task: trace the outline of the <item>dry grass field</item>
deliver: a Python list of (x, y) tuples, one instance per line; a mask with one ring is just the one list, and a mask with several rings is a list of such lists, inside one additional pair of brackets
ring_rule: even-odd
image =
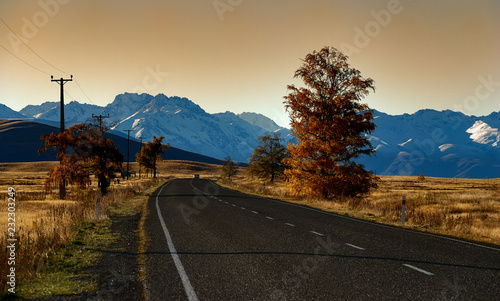
[[(12, 187), (16, 190), (15, 201), (15, 236), (18, 240), (16, 244), (16, 278), (22, 283), (36, 276), (39, 271), (47, 265), (52, 252), (75, 238), (75, 226), (84, 221), (97, 222), (96, 211), (97, 183), (93, 180), (93, 185), (86, 190), (77, 193), (71, 185), (67, 188), (68, 194), (66, 200), (59, 200), (58, 189), (50, 193), (45, 191), (45, 181), (48, 171), (58, 162), (33, 162), (31, 163), (11, 163), (0, 164), (0, 198), (3, 202), (0, 208), (0, 231), (2, 235), (0, 241), (0, 249), (6, 250), (9, 224), (14, 220), (8, 220), (8, 188)], [(101, 201), (99, 222), (104, 222), (109, 219), (109, 214), (119, 201), (136, 194), (140, 190), (150, 186), (153, 182), (151, 178), (133, 178), (129, 180), (121, 181), (120, 184), (113, 184), (109, 193)], [(8, 267), (7, 252), (0, 252), (0, 274), (7, 275)], [(0, 292), (6, 292), (6, 282), (1, 282), (0, 287)]]
[[(30, 163), (0, 163), (0, 195), (5, 204), (7, 201), (7, 194), (9, 186), (16, 188), (16, 216), (18, 217), (16, 223), (17, 230), (29, 231), (32, 227), (34, 222), (40, 221), (43, 219), (46, 224), (54, 221), (56, 227), (66, 218), (62, 215), (60, 208), (69, 208), (75, 205), (77, 201), (75, 192), (71, 186), (69, 187), (68, 200), (59, 200), (57, 189), (50, 193), (45, 191), (45, 180), (47, 177), (47, 172), (58, 162), (34, 162)], [(210, 178), (214, 179), (218, 177), (220, 173), (220, 166), (215, 165), (182, 161), (167, 161), (159, 163), (158, 168), (161, 177), (189, 177), (195, 174), (199, 174), (205, 178)], [(120, 184), (112, 184), (113, 189), (130, 187), (136, 190), (142, 189), (144, 184), (152, 178), (150, 173), (148, 178), (142, 171), (142, 177), (139, 179), (139, 170), (136, 163), (130, 163), (130, 171), (135, 171), (138, 176), (127, 181), (121, 180)], [(0, 211), (2, 217), (0, 220), (0, 229), (6, 229), (7, 219), (7, 206), (1, 206)], [(97, 193), (97, 183), (94, 181), (87, 194), (92, 194), (94, 200)], [(103, 198), (103, 216), (100, 218), (106, 218), (105, 209), (106, 198)]]
[[(273, 183), (266, 182), (265, 189), (266, 195), (327, 211), (345, 214), (355, 217), (393, 225), (401, 225), (402, 196), (406, 196), (405, 221), (405, 227), (436, 233), (453, 236), (500, 245), (500, 179), (455, 179), (407, 177), (401, 177), (381, 176), (376, 190), (372, 191), (370, 195), (362, 198), (355, 198), (333, 201), (303, 197), (291, 197), (288, 192), (283, 181), (277, 181)], [(233, 188), (262, 195), (264, 186), (262, 180), (248, 177), (242, 168), (232, 182)]]
[[(378, 188), (366, 197), (332, 201), (290, 196), (282, 180), (265, 184), (265, 194), (291, 202), (387, 224), (399, 225), (401, 220), (401, 196), (406, 196), (406, 227), (495, 244), (500, 244), (500, 179), (479, 180), (406, 177), (389, 177), (381, 176)], [(0, 197), (3, 201), (0, 211), (0, 228), (3, 233), (0, 243), (0, 248), (5, 250), (7, 234), (7, 194), (9, 186), (16, 188), (16, 233), (19, 240), (16, 259), (24, 268), (19, 270), (18, 279), (31, 279), (47, 264), (50, 253), (59, 246), (75, 238), (74, 226), (83, 221), (96, 221), (95, 201), (97, 192), (96, 182), (89, 189), (77, 196), (73, 187), (69, 186), (69, 196), (67, 200), (59, 200), (57, 189), (51, 193), (44, 192), (44, 184), (48, 170), (58, 162), (35, 162), (33, 163), (20, 163), (0, 164)], [(158, 164), (159, 177), (191, 177), (195, 174), (220, 182), (221, 166), (208, 164), (182, 161), (165, 161)], [(118, 201), (134, 195), (146, 185), (150, 186), (153, 181), (142, 173), (142, 178), (133, 178), (112, 185), (110, 193), (102, 200), (100, 221), (107, 220), (111, 209)], [(263, 191), (263, 181), (246, 175), (244, 168), (238, 168), (238, 172), (231, 184), (231, 188), (262, 195)], [(0, 274), (7, 275), (7, 252), (0, 252)], [(139, 175), (139, 169), (135, 163), (130, 163), (130, 170)], [(2, 282), (1, 291), (5, 291), (6, 287)], [(229, 186), (229, 182), (222, 185)]]

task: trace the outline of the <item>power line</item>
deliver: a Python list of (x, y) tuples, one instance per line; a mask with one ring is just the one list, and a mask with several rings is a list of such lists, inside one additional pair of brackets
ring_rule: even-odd
[(69, 98), (70, 98), (74, 101), (76, 101), (76, 99), (69, 94), (65, 89), (64, 92)]
[(27, 65), (38, 71), (47, 75), (51, 75), (51, 74), (40, 69), (32, 65), (19, 57), (10, 51), (2, 45), (0, 43), (0, 47), (2, 48), (13, 56)]
[[(71, 75), (68, 73), (58, 68), (45, 59), (41, 56), (28, 45), (26, 44), (22, 38), (18, 36), (10, 26), (1, 18), (0, 19), (0, 20), (17, 38), (32, 52), (43, 61), (50, 66), (59, 71), (67, 75)], [(50, 75), (50, 74), (39, 69), (35, 67), (18, 57), (14, 54), (1, 45), (0, 46), (3, 48), (11, 54), (26, 64), (39, 71), (48, 75)], [(78, 82), (74, 81), (85, 96), (91, 103), (95, 105), (95, 103), (89, 98), (87, 94), (81, 87)]]
[(96, 105), (88, 96), (85, 92), (81, 87), (77, 81), (75, 79), (74, 81), (82, 92), (90, 102), (94, 105)]
[[(0, 47), (2, 48), (10, 54), (22, 62), (34, 69), (38, 71), (47, 75), (51, 75), (51, 74), (44, 71), (34, 66), (17, 56), (2, 45), (0, 43)], [(75, 100), (75, 98), (70, 95), (65, 89), (64, 92), (67, 96), (68, 96), (73, 100)], [(82, 90), (82, 91), (84, 94), (86, 93)]]
[(30, 46), (25, 43), (23, 39), (16, 34), (7, 24), (1, 17), (0, 20), (15, 36), (30, 50), (37, 56), (47, 64), (54, 68), (55, 69), (67, 75), (71, 75), (70, 74), (56, 67), (52, 64), (39, 55), (38, 53), (33, 50)]

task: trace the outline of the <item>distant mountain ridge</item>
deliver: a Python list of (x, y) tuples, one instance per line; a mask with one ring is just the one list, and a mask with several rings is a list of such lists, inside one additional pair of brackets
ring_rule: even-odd
[(22, 114), (11, 109), (5, 105), (4, 104), (0, 104), (0, 118), (22, 118), (27, 117)]
[[(487, 116), (469, 116), (459, 112), (430, 110), (426, 109), (412, 114), (390, 115), (374, 110), (376, 129), (369, 138), (376, 151), (376, 156), (358, 158), (359, 162), (380, 175), (416, 175), (423, 173), (427, 176), (447, 177), (500, 178), (500, 112), (495, 112)], [(110, 115), (110, 120), (114, 125), (114, 133), (123, 136), (125, 129), (134, 129), (130, 136), (137, 139), (142, 136), (144, 141), (149, 141), (153, 136), (163, 136), (172, 146), (219, 159), (229, 156), (236, 161), (248, 162), (248, 158), (258, 144), (258, 137), (271, 132), (279, 132), (286, 142), (296, 143), (296, 139), (289, 129), (277, 126), (275, 122), (261, 114), (247, 113), (236, 114), (229, 112), (210, 114), (188, 99), (180, 97), (168, 97), (162, 94), (156, 95), (123, 93), (117, 96), (113, 102), (104, 107), (71, 102), (65, 106), (66, 124), (86, 121), (94, 114)], [(59, 118), (59, 106), (57, 102), (48, 102), (38, 106), (27, 106), (20, 112), (35, 121), (54, 124)], [(19, 113), (12, 110), (0, 107), (0, 114), (12, 114), (11, 118), (19, 118)]]
[(381, 175), (417, 175), (421, 173), (428, 176), (447, 177), (494, 178), (500, 177), (500, 147), (499, 142), (500, 114), (495, 112), (487, 116), (468, 116), (462, 113), (450, 111), (421, 110), (413, 114), (407, 114), (392, 116), (374, 110), (375, 123), (377, 127), (374, 133), (370, 136), (370, 140), (376, 151), (376, 156), (369, 158), (360, 158), (360, 162)]
[[(73, 101), (65, 105), (65, 121), (67, 125), (89, 120), (92, 115), (110, 115), (109, 123), (114, 125), (112, 129), (116, 135), (123, 136), (123, 130), (132, 129), (131, 137), (138, 140), (141, 136), (144, 141), (151, 141), (154, 136), (163, 136), (170, 145), (189, 151), (220, 159), (230, 156), (234, 161), (247, 162), (254, 149), (258, 144), (258, 137), (264, 135), (269, 132), (266, 128), (250, 123), (230, 112), (210, 114), (205, 111), (198, 105), (186, 98), (178, 97), (168, 97), (162, 94), (157, 95), (124, 93), (116, 96), (113, 102), (104, 107), (80, 103)], [(30, 105), (19, 111), (34, 121), (51, 124), (59, 119), (59, 102), (46, 102), (38, 106)], [(286, 142), (296, 140), (287, 128), (279, 127), (273, 130), (280, 133)], [(268, 126), (276, 123), (263, 115), (255, 114), (263, 122)]]

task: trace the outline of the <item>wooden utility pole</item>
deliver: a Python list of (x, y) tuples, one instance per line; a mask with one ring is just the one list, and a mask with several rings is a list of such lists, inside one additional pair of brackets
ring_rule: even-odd
[[(142, 149), (142, 141), (143, 137), (141, 135), (140, 140), (139, 154), (140, 154)], [(138, 163), (136, 159), (137, 164), (139, 164), (139, 178), (141, 178), (141, 164), (140, 166), (139, 161)]]
[(130, 136), (130, 132), (135, 131), (133, 130), (124, 130), (122, 131), (126, 131), (128, 132), (127, 145), (127, 181), (129, 178), (129, 146)]
[(98, 116), (93, 114), (92, 113), (92, 118), (97, 119), (99, 122), (99, 129), (102, 136), (103, 134), (103, 126), (102, 119), (105, 118), (109, 118), (109, 114), (105, 115), (107, 116), (99, 115)]
[[(54, 79), (52, 75), (51, 76), (51, 82), (57, 82), (60, 86), (60, 133), (63, 133), (65, 130), (64, 109), (64, 84), (69, 81), (72, 81), (73, 75), (72, 77), (72, 74), (70, 79), (64, 79), (62, 78), (58, 79)], [(59, 188), (60, 199), (64, 200), (66, 195), (65, 182), (64, 176), (63, 179), (60, 183), (60, 190)]]

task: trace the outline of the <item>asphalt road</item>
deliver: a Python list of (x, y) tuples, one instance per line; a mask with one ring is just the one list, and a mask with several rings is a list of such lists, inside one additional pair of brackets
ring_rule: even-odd
[(406, 230), (353, 219), (271, 199), (257, 197), (222, 188), (207, 180), (199, 179), (173, 180), (156, 191), (148, 203), (149, 215), (145, 225), (149, 239), (146, 249), (146, 294), (149, 300), (498, 300), (500, 293), (500, 247), (479, 244)]

